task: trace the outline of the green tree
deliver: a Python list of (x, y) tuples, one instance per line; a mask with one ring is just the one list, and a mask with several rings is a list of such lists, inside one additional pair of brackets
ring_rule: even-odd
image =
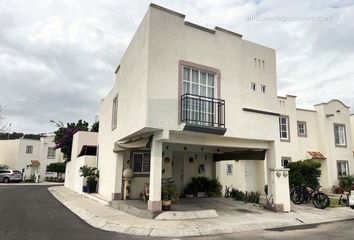
[(64, 162), (59, 162), (55, 163), (52, 163), (47, 166), (47, 171), (49, 172), (53, 172), (57, 173), (57, 177), (59, 177), (59, 174), (65, 173), (66, 167), (66, 163)]
[(9, 167), (5, 164), (0, 164), (0, 169), (8, 169)]
[(95, 121), (92, 125), (90, 131), (93, 132), (98, 132), (99, 130), (99, 121)]
[(55, 133), (55, 137), (54, 141), (56, 144), (56, 148), (60, 148), (62, 153), (64, 154), (64, 159), (65, 157), (66, 161), (70, 161), (71, 159), (72, 146), (73, 136), (76, 132), (81, 131), (88, 131), (88, 126), (89, 126), (88, 122), (84, 121), (80, 119), (77, 123), (73, 122), (71, 123), (67, 123), (66, 126), (61, 121), (57, 122), (51, 120), (51, 122), (55, 123), (58, 128), (58, 129)]
[(320, 186), (319, 185), (319, 179), (321, 175), (321, 163), (317, 162), (313, 160), (302, 160), (300, 161), (292, 162), (287, 165), (287, 168), (289, 168), (289, 182), (290, 186), (294, 186), (305, 185), (315, 189)]
[(339, 183), (340, 186), (344, 191), (349, 192), (351, 191), (352, 187), (352, 186), (354, 179), (352, 176), (347, 176), (345, 177), (341, 177)]

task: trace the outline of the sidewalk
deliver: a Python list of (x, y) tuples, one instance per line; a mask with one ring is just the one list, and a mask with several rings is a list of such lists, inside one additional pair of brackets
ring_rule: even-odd
[(250, 231), (299, 225), (329, 222), (354, 218), (354, 211), (347, 207), (339, 208), (330, 208), (323, 210), (318, 209), (308, 206), (294, 206), (294, 211), (290, 213), (277, 213), (262, 209), (256, 213), (234, 211), (229, 213), (219, 213), (219, 217), (207, 219), (175, 220), (160, 220), (139, 218), (109, 207), (102, 203), (86, 197), (72, 191), (62, 186), (55, 186), (48, 189), (55, 197), (74, 213), (93, 227), (108, 231), (113, 231), (126, 234), (159, 237), (170, 237), (199, 236), (237, 232)]

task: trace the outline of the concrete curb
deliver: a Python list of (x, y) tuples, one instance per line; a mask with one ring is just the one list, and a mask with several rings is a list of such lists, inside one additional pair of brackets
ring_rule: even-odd
[[(319, 224), (351, 219), (354, 217), (354, 210), (353, 215), (340, 217), (335, 217), (331, 219), (321, 219), (319, 222), (318, 218), (309, 218), (301, 220), (297, 218), (280, 218), (276, 220), (253, 222), (249, 222), (245, 221), (241, 223), (233, 224), (217, 224), (213, 226), (205, 224), (201, 220), (197, 227), (191, 223), (189, 227), (174, 225), (173, 226), (169, 225), (169, 221), (159, 220), (151, 220), (146, 219), (146, 221), (154, 221), (159, 222), (159, 228), (155, 227), (149, 227), (149, 224), (141, 224), (141, 226), (136, 226), (120, 223), (114, 223), (109, 221), (108, 218), (97, 216), (85, 208), (65, 197), (61, 192), (57, 190), (60, 187), (54, 186), (48, 188), (48, 191), (59, 201), (71, 211), (91, 226), (102, 230), (115, 232), (124, 234), (157, 237), (186, 237), (201, 236), (223, 234), (228, 234), (238, 232), (277, 229), (315, 224)], [(105, 205), (114, 215), (114, 211), (120, 212), (119, 210), (113, 209)], [(182, 223), (187, 220), (176, 220)], [(83, 197), (81, 194), (74, 193)], [(96, 204), (104, 204), (98, 202)], [(96, 200), (93, 197), (92, 200)], [(166, 227), (163, 226), (165, 223)]]

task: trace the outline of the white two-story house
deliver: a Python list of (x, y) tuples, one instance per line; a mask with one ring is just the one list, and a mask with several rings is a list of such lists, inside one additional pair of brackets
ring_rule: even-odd
[(279, 122), (280, 136), (281, 141), (280, 148), (280, 160), (283, 167), (289, 162), (307, 159), (312, 159), (321, 163), (321, 174), (320, 183), (324, 191), (331, 192), (332, 188), (339, 185), (339, 178), (344, 176), (353, 175), (354, 171), (353, 157), (352, 130), (349, 107), (339, 100), (332, 100), (327, 103), (316, 104), (313, 110), (296, 108), (296, 97), (289, 95), (285, 97), (278, 97), (278, 102), (281, 114)]
[(53, 134), (44, 135), (39, 138), (41, 139), (29, 139), (25, 138), (5, 140), (0, 140), (0, 164), (5, 164), (11, 169), (22, 171), (27, 179), (32, 175), (37, 172), (40, 176), (40, 181), (44, 181), (46, 177), (57, 176), (53, 174), (55, 173), (47, 172), (47, 166), (51, 163), (59, 162), (63, 161), (63, 155), (60, 151), (60, 149), (55, 149), (54, 136)]
[[(113, 200), (122, 198), (122, 171), (130, 167), (134, 173), (131, 183), (131, 197), (138, 198), (145, 182), (150, 184), (150, 197), (148, 203), (148, 209), (155, 211), (161, 210), (161, 178), (173, 177), (181, 193), (193, 176), (218, 177), (223, 185), (232, 185), (242, 190), (250, 190), (263, 192), (264, 185), (268, 183), (269, 193), (277, 210), (290, 211), (288, 188), (288, 171), (281, 166), (280, 140), (278, 127), (280, 114), (277, 94), (276, 63), (275, 50), (243, 39), (240, 34), (218, 27), (210, 29), (185, 21), (185, 15), (151, 4), (116, 70), (116, 80), (112, 89), (102, 101), (99, 114), (100, 126), (98, 137), (98, 167), (100, 171), (99, 186), (99, 193), (104, 196)], [(231, 180), (225, 176), (226, 171), (238, 175)], [(235, 163), (235, 169), (230, 168), (227, 162)]]

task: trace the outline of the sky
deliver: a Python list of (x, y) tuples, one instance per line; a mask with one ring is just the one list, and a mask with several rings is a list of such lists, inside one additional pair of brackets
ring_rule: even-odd
[[(150, 1), (140, 0), (103, 0), (99, 1), (87, 0), (0, 0), (0, 105), (4, 107), (6, 118), (6, 124), (11, 124), (10, 132), (39, 133), (55, 131), (56, 127), (49, 120), (72, 122), (82, 119), (92, 123), (97, 115), (100, 101), (106, 95), (113, 85), (115, 77), (114, 72), (123, 54), (148, 8)], [(315, 104), (338, 98), (354, 110), (354, 1), (325, 1), (284, 1), (208, 0), (155, 0), (154, 3), (187, 15), (185, 20), (210, 28), (219, 26), (242, 34), (244, 39), (276, 49), (277, 65), (278, 95), (297, 95), (297, 107), (310, 108)]]

